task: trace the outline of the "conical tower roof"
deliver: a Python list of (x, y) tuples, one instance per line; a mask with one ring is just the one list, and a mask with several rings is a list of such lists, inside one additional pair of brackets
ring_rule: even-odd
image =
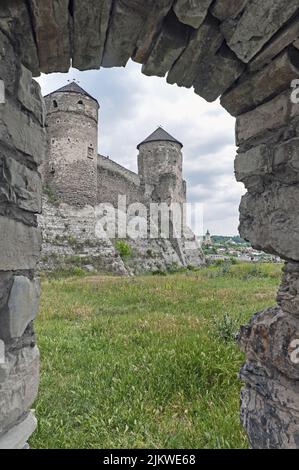
[(137, 146), (137, 150), (143, 144), (150, 142), (154, 142), (163, 141), (173, 142), (179, 144), (183, 148), (183, 144), (176, 139), (167, 132), (161, 127), (158, 127), (156, 131), (155, 131)]
[(58, 92), (75, 93), (87, 96), (97, 102), (98, 102), (97, 99), (92, 96), (88, 93), (74, 81), (58, 89), (51, 93), (49, 94), (52, 94)]

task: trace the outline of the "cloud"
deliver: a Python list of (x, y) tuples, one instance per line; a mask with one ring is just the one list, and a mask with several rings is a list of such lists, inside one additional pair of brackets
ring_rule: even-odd
[(99, 127), (99, 152), (132, 170), (137, 171), (137, 145), (160, 125), (184, 144), (184, 176), (187, 181), (188, 201), (203, 203), (205, 208), (204, 217), (205, 229), (209, 228), (213, 234), (237, 234), (239, 201), (244, 191), (243, 186), (235, 181), (233, 163), (236, 150), (234, 143), (234, 133), (235, 121), (220, 105), (219, 101), (207, 103), (191, 90), (167, 84), (165, 80), (157, 77), (147, 77), (141, 74), (140, 65), (130, 62), (125, 69), (102, 69), (98, 71), (80, 72), (72, 69), (69, 74), (53, 74), (37, 79), (41, 86), (44, 95), (66, 84), (67, 80), (77, 79), (85, 90), (97, 98), (100, 104)]

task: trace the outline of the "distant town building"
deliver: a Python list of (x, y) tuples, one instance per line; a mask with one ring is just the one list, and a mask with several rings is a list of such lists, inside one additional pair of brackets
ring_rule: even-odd
[(203, 239), (203, 245), (207, 246), (211, 246), (213, 243), (209, 230), (208, 229)]

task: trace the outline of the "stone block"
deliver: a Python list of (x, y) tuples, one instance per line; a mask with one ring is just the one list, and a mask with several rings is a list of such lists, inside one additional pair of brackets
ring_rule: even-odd
[(37, 171), (31, 170), (11, 158), (8, 157), (4, 159), (4, 163), (2, 171), (2, 176), (0, 173), (0, 179), (1, 183), (0, 190), (0, 199), (16, 204), (20, 208), (30, 212), (37, 213), (41, 213), (42, 185), (41, 178)]
[(299, 181), (299, 138), (293, 138), (281, 144), (276, 144), (270, 143), (256, 146), (245, 152), (239, 152), (236, 157), (235, 162), (235, 172), (237, 181), (243, 181), (247, 189), (252, 186), (252, 177), (260, 177), (264, 180), (263, 187), (267, 182), (267, 178), (279, 182), (289, 185), (297, 184)]
[(213, 102), (229, 88), (240, 76), (244, 70), (244, 66), (228, 48), (222, 47), (220, 51), (218, 51), (216, 55), (207, 58), (200, 63), (197, 72), (197, 76), (194, 82), (194, 91), (209, 102)]
[(38, 52), (40, 71), (45, 73), (56, 72), (68, 72), (71, 60), (71, 44), (70, 40), (71, 36), (71, 19), (69, 9), (69, 0), (61, 0), (53, 2), (46, 2), (43, 0), (29, 0)]
[(208, 10), (213, 0), (176, 0), (173, 8), (178, 18), (181, 22), (193, 27), (193, 28), (198, 29), (203, 22), (208, 12)]
[(272, 167), (272, 162), (271, 153), (269, 147), (265, 145), (261, 145), (253, 148), (244, 153), (238, 153), (235, 160), (235, 164), (234, 164), (236, 180), (244, 183), (247, 189), (253, 189), (259, 193), (263, 188), (263, 184), (261, 185), (260, 177), (264, 177), (266, 175), (271, 173)]
[(296, 18), (290, 23), (289, 23), (278, 32), (275, 36), (261, 51), (249, 64), (249, 71), (252, 72), (256, 71), (262, 68), (266, 65), (270, 63), (274, 57), (275, 57), (291, 44), (293, 44), (296, 48), (296, 39), (299, 38), (299, 25), (298, 18)]
[(24, 449), (28, 448), (27, 441), (31, 435), (35, 430), (37, 426), (37, 421), (35, 417), (32, 412), (29, 412), (24, 419), (16, 424), (0, 437), (0, 449)]
[(28, 115), (19, 108), (10, 99), (6, 101), (5, 105), (0, 107), (0, 129), (1, 141), (9, 147), (14, 148), (25, 154), (30, 156), (37, 165), (39, 165), (45, 160), (46, 144), (46, 140), (45, 129)]
[(248, 361), (241, 369), (240, 374), (241, 381), (255, 390), (266, 399), (271, 400), (276, 406), (288, 409), (291, 414), (294, 409), (299, 414), (299, 382), (295, 380), (291, 380), (279, 373), (264, 366), (261, 367), (258, 362), (252, 362)]
[(299, 317), (299, 263), (287, 263), (284, 268), (282, 282), (277, 295), (277, 300), (279, 304), (283, 311), (287, 312), (292, 315)]
[(248, 0), (216, 0), (212, 5), (210, 10), (213, 16), (215, 16), (218, 20), (223, 21), (229, 18), (234, 18), (238, 16), (244, 8)]
[(20, 75), (18, 87), (18, 99), (26, 109), (32, 113), (37, 119), (41, 125), (44, 125), (45, 117), (45, 109), (43, 99), (41, 94), (40, 85), (34, 80), (32, 80), (32, 75), (30, 71), (21, 64)]
[(10, 293), (7, 307), (0, 314), (0, 338), (5, 341), (9, 341), (14, 338), (18, 338), (22, 336), (29, 323), (34, 319), (38, 311), (39, 307), (40, 286), (38, 280), (30, 280), (24, 276), (15, 276)]
[(82, 2), (81, 0), (74, 0), (73, 5), (73, 19), (74, 23), (73, 44), (73, 57), (72, 66), (80, 70), (99, 69), (101, 64), (102, 60), (112, 4), (112, 0), (90, 0)]
[(34, 348), (26, 347), (7, 354), (5, 358), (6, 362), (0, 365), (0, 435), (9, 428), (25, 414), (37, 397), (39, 377), (39, 353), (36, 345)]
[(275, 254), (285, 259), (290, 260), (299, 261), (299, 211), (297, 202), (299, 197), (299, 189), (298, 185), (288, 185), (275, 181), (269, 180), (262, 194), (252, 193), (248, 193), (242, 198), (240, 206), (240, 223), (239, 230), (242, 237), (250, 242), (256, 248), (271, 253)]
[(27, 2), (20, 0), (1, 0), (1, 6), (0, 29), (7, 35), (14, 46), (14, 50), (19, 52), (22, 63), (36, 76), (40, 75), (39, 68), (39, 63), (36, 45), (34, 37), (34, 32), (32, 26), (32, 22), (29, 13)]
[(146, 62), (142, 68), (142, 73), (149, 76), (157, 76), (164, 77), (185, 49), (188, 43), (188, 39), (191, 28), (179, 22), (174, 14), (170, 13), (166, 18), (163, 24), (162, 29), (155, 42), (151, 52)]
[(22, 223), (4, 216), (0, 216), (0, 269), (3, 271), (9, 271), (23, 269), (34, 269), (38, 260), (41, 246), (41, 238), (40, 229), (28, 226)]
[(299, 445), (299, 413), (294, 411), (279, 407), (267, 397), (262, 396), (253, 388), (246, 386), (241, 390), (241, 421), (247, 433), (251, 448), (256, 449), (298, 449)]
[(159, 2), (155, 2), (151, 4), (151, 8), (147, 15), (146, 21), (138, 37), (134, 53), (133, 52), (132, 59), (135, 61), (142, 64), (146, 62), (147, 58), (149, 55), (156, 36), (160, 31), (162, 27), (163, 22), (165, 18), (170, 11), (173, 4), (173, 0), (160, 0)]
[(12, 285), (13, 281), (13, 277), (10, 273), (6, 273), (0, 272), (0, 311), (7, 303), (9, 295)]
[(277, 307), (272, 307), (256, 314), (247, 326), (241, 327), (240, 334), (240, 345), (242, 350), (246, 355), (247, 361), (260, 364), (267, 367), (270, 370), (274, 369), (290, 379), (298, 381), (299, 377), (299, 363), (293, 362), (292, 357), (292, 342), (299, 339), (299, 319), (283, 311)]
[(136, 0), (132, 1), (126, 0), (116, 0), (113, 4), (113, 8), (110, 19), (109, 27), (107, 35), (102, 63), (103, 67), (125, 66), (135, 50), (137, 41), (145, 25), (147, 18), (150, 13), (152, 6), (152, 2), (147, 2), (143, 0)]
[(289, 93), (284, 93), (279, 95), (270, 101), (263, 104), (252, 110), (237, 117), (236, 126), (236, 137), (237, 145), (240, 145), (249, 139), (261, 135), (269, 130), (274, 130), (285, 125), (288, 121), (289, 116), (290, 98)]
[(18, 76), (18, 65), (16, 55), (12, 45), (6, 36), (5, 36), (0, 29), (0, 79), (4, 81), (5, 87), (6, 92), (14, 93)]
[(248, 63), (262, 48), (270, 39), (294, 14), (298, 9), (298, 0), (278, 0), (280, 1), (266, 0), (261, 1), (255, 0), (247, 3), (238, 21), (234, 24), (229, 24), (229, 28), (225, 28), (225, 21), (222, 30), (227, 40), (228, 45), (243, 62)]
[(273, 160), (272, 164), (274, 176), (274, 178), (289, 185), (299, 183), (299, 138), (294, 138), (279, 145), (274, 148), (273, 153)]
[(212, 60), (223, 41), (223, 37), (220, 31), (216, 20), (212, 18), (208, 17), (197, 31), (192, 31), (188, 41), (188, 45), (178, 59), (173, 65), (170, 70), (167, 77), (167, 82), (173, 84), (175, 83), (179, 86), (183, 86), (189, 88), (192, 86), (196, 78), (198, 78), (200, 65), (206, 60)]
[(236, 116), (246, 112), (254, 108), (268, 99), (284, 91), (289, 89), (291, 81), (299, 76), (299, 52), (294, 48), (283, 53), (262, 70), (255, 74), (247, 77), (236, 86), (221, 97), (221, 104), (231, 115)]

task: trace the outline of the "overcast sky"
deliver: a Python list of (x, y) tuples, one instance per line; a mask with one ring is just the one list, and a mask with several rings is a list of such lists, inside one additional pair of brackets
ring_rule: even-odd
[(137, 145), (160, 125), (167, 131), (184, 144), (183, 152), (184, 158), (184, 177), (187, 182), (187, 194), (188, 202), (198, 202), (204, 204), (204, 230), (209, 229), (212, 234), (225, 235), (234, 235), (238, 233), (238, 208), (241, 196), (244, 192), (244, 186), (234, 180), (233, 163), (236, 151), (234, 143), (234, 132), (235, 120), (220, 106), (219, 102), (207, 103), (190, 90), (167, 84), (165, 79), (141, 75), (140, 65), (130, 62), (125, 69), (103, 69), (95, 71), (79, 72), (73, 69), (67, 74), (52, 74), (38, 78), (43, 96), (66, 84), (68, 80), (77, 79), (81, 87), (98, 99), (100, 106), (99, 131), (99, 153), (107, 156), (133, 171), (137, 171)]

